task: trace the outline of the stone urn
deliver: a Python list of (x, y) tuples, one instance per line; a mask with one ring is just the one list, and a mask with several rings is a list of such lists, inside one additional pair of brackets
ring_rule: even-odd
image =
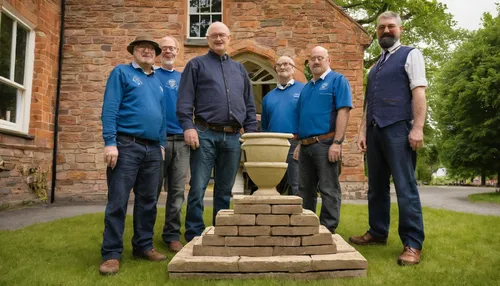
[(293, 138), (293, 134), (265, 132), (242, 134), (243, 141), (242, 148), (245, 152), (246, 162), (243, 164), (252, 181), (260, 188), (253, 194), (259, 196), (277, 196), (281, 195), (276, 190), (276, 186), (281, 180), (286, 172), (287, 166), (286, 160), (290, 146), (288, 139)]

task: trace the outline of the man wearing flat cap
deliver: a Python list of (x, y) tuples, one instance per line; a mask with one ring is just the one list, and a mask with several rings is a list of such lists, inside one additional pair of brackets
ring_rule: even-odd
[(160, 172), (160, 164), (162, 163), (166, 138), (166, 106), (161, 81), (155, 76), (153, 66), (155, 57), (161, 53), (161, 49), (150, 35), (138, 35), (135, 40), (128, 45), (127, 49), (133, 56), (133, 62), (129, 64), (122, 64), (115, 67), (108, 78), (104, 96), (102, 112), (103, 138), (105, 143), (104, 157), (107, 167), (108, 201), (105, 212), (105, 225), (101, 253), (103, 261), (99, 269), (101, 274), (116, 274), (119, 269), (119, 260), (123, 251), (123, 235), (128, 202), (131, 188), (135, 194), (133, 217), (134, 234), (132, 240), (133, 256), (142, 258), (152, 261), (161, 261), (166, 260), (166, 256), (156, 251), (153, 246), (153, 229), (156, 217), (157, 192)]

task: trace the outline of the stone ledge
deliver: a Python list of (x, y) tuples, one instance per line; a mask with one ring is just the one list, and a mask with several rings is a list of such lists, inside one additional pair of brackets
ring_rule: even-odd
[(267, 273), (192, 273), (188, 272), (180, 273), (169, 273), (169, 279), (267, 279), (271, 278), (276, 279), (288, 279), (292, 280), (297, 279), (305, 280), (320, 279), (345, 278), (367, 277), (367, 269), (362, 270), (348, 270), (328, 271), (316, 272), (294, 273), (273, 272)]
[(295, 196), (254, 196), (238, 195), (234, 195), (233, 198), (233, 205), (242, 204), (261, 204), (282, 205), (302, 205), (302, 198)]

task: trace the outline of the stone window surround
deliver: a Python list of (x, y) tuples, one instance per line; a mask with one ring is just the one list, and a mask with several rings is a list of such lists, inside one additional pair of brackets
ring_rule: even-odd
[[(16, 111), (18, 122), (14, 123), (3, 120), (0, 120), (0, 133), (5, 133), (11, 135), (22, 137), (30, 137), (28, 133), (30, 117), (31, 97), (33, 77), (34, 63), (35, 39), (35, 25), (23, 17), (5, 1), (3, 1), (0, 12), (14, 21), (14, 32), (17, 25), (20, 25), (28, 31), (26, 47), (23, 85), (14, 82), (14, 80), (6, 78), (0, 76), (0, 83), (17, 88), (18, 92)], [(15, 65), (15, 61), (11, 61), (11, 65)], [(13, 47), (15, 47), (15, 41), (13, 41)], [(16, 36), (15, 32), (12, 36)]]

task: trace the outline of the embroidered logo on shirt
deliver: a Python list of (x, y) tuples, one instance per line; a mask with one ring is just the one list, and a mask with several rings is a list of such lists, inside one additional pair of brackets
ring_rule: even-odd
[(134, 76), (132, 80), (138, 85), (139, 85), (139, 86), (143, 84), (141, 80), (136, 76)]
[(294, 94), (293, 95), (293, 99), (295, 100), (299, 98), (300, 97), (300, 93), (296, 93)]
[(171, 89), (177, 89), (177, 84), (176, 80), (172, 79), (168, 80), (168, 81), (166, 86)]
[(326, 90), (327, 89), (328, 83), (323, 83), (320, 88), (320, 90)]

